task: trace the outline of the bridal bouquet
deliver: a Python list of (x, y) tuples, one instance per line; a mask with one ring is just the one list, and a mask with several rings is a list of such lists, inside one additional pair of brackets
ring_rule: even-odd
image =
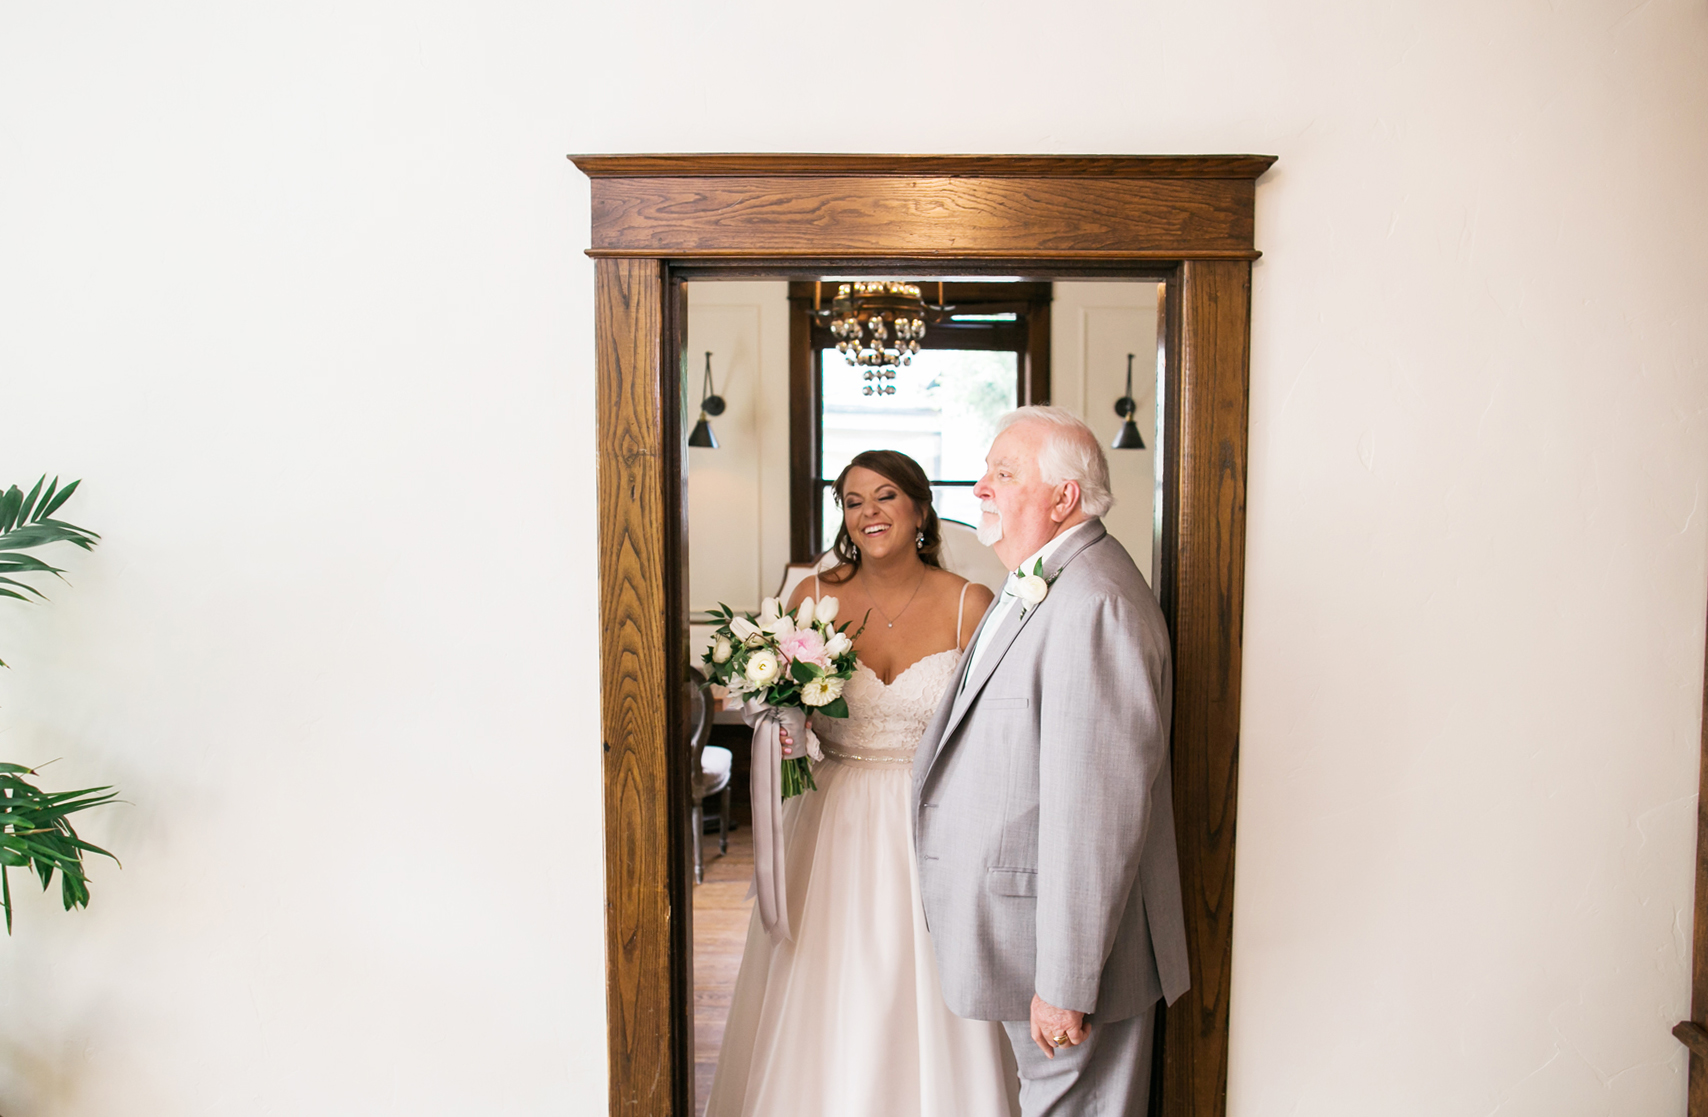
[[(816, 602), (807, 597), (793, 614), (782, 612), (777, 598), (765, 598), (758, 614), (737, 614), (724, 604), (710, 614), (720, 624), (703, 658), (709, 681), (723, 685), (749, 702), (781, 710), (801, 710), (801, 716), (814, 712), (837, 719), (849, 716), (842, 689), (857, 667), (852, 638), (846, 631), (848, 623), (833, 628), (838, 609), (838, 599), (827, 596)], [(815, 788), (806, 757), (782, 759), (780, 781), (781, 798), (787, 798)], [(809, 755), (818, 760), (817, 740), (807, 731), (804, 735)]]

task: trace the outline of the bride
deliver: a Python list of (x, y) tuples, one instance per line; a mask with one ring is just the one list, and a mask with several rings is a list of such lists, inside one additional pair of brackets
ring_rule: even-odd
[(840, 565), (803, 583), (786, 606), (791, 611), (807, 597), (837, 596), (842, 618), (853, 618), (859, 667), (844, 689), (848, 719), (812, 718), (825, 757), (812, 768), (817, 789), (786, 801), (783, 826), (792, 942), (773, 943), (753, 916), (706, 1112), (711, 1117), (992, 1117), (1019, 1113), (1013, 1056), (1001, 1024), (957, 1018), (945, 1005), (919, 898), (910, 821), (912, 753), (994, 595), (938, 566), (939, 530), (926, 475), (913, 458), (882, 449), (858, 454), (834, 484), (844, 518), (833, 547)]

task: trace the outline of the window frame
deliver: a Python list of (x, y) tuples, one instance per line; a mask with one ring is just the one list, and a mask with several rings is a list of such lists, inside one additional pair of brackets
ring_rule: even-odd
[[(830, 305), (837, 279), (790, 282), (790, 446), (791, 563), (811, 562), (822, 553), (824, 489), (835, 481), (822, 475), (823, 393), (823, 351), (835, 347), (835, 338), (814, 316), (813, 309)], [(1016, 401), (1022, 405), (1050, 402), (1050, 312), (1054, 284), (1047, 282), (967, 282), (920, 280), (926, 300), (934, 305), (948, 305), (963, 313), (990, 314), (1015, 313), (1014, 322), (933, 322), (921, 343), (921, 349), (982, 349), (1017, 353)], [(977, 482), (930, 479), (934, 487), (969, 487)]]

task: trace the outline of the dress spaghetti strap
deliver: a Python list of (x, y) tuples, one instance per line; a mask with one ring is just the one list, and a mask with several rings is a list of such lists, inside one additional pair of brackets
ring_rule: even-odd
[(964, 607), (965, 595), (971, 584), (970, 579), (964, 583), (961, 593), (958, 608), (955, 636), (955, 646), (957, 651), (964, 650), (961, 643), (961, 634), (964, 615)]

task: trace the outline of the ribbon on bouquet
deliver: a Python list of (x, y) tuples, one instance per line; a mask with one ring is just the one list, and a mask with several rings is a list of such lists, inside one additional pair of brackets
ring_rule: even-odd
[(781, 731), (786, 728), (797, 749), (804, 750), (813, 736), (803, 709), (772, 707), (758, 698), (747, 699), (742, 706), (743, 720), (753, 729), (751, 789), (755, 865), (754, 880), (748, 896), (757, 900), (762, 927), (774, 941), (792, 941), (787, 894), (780, 777), (782, 754)]

